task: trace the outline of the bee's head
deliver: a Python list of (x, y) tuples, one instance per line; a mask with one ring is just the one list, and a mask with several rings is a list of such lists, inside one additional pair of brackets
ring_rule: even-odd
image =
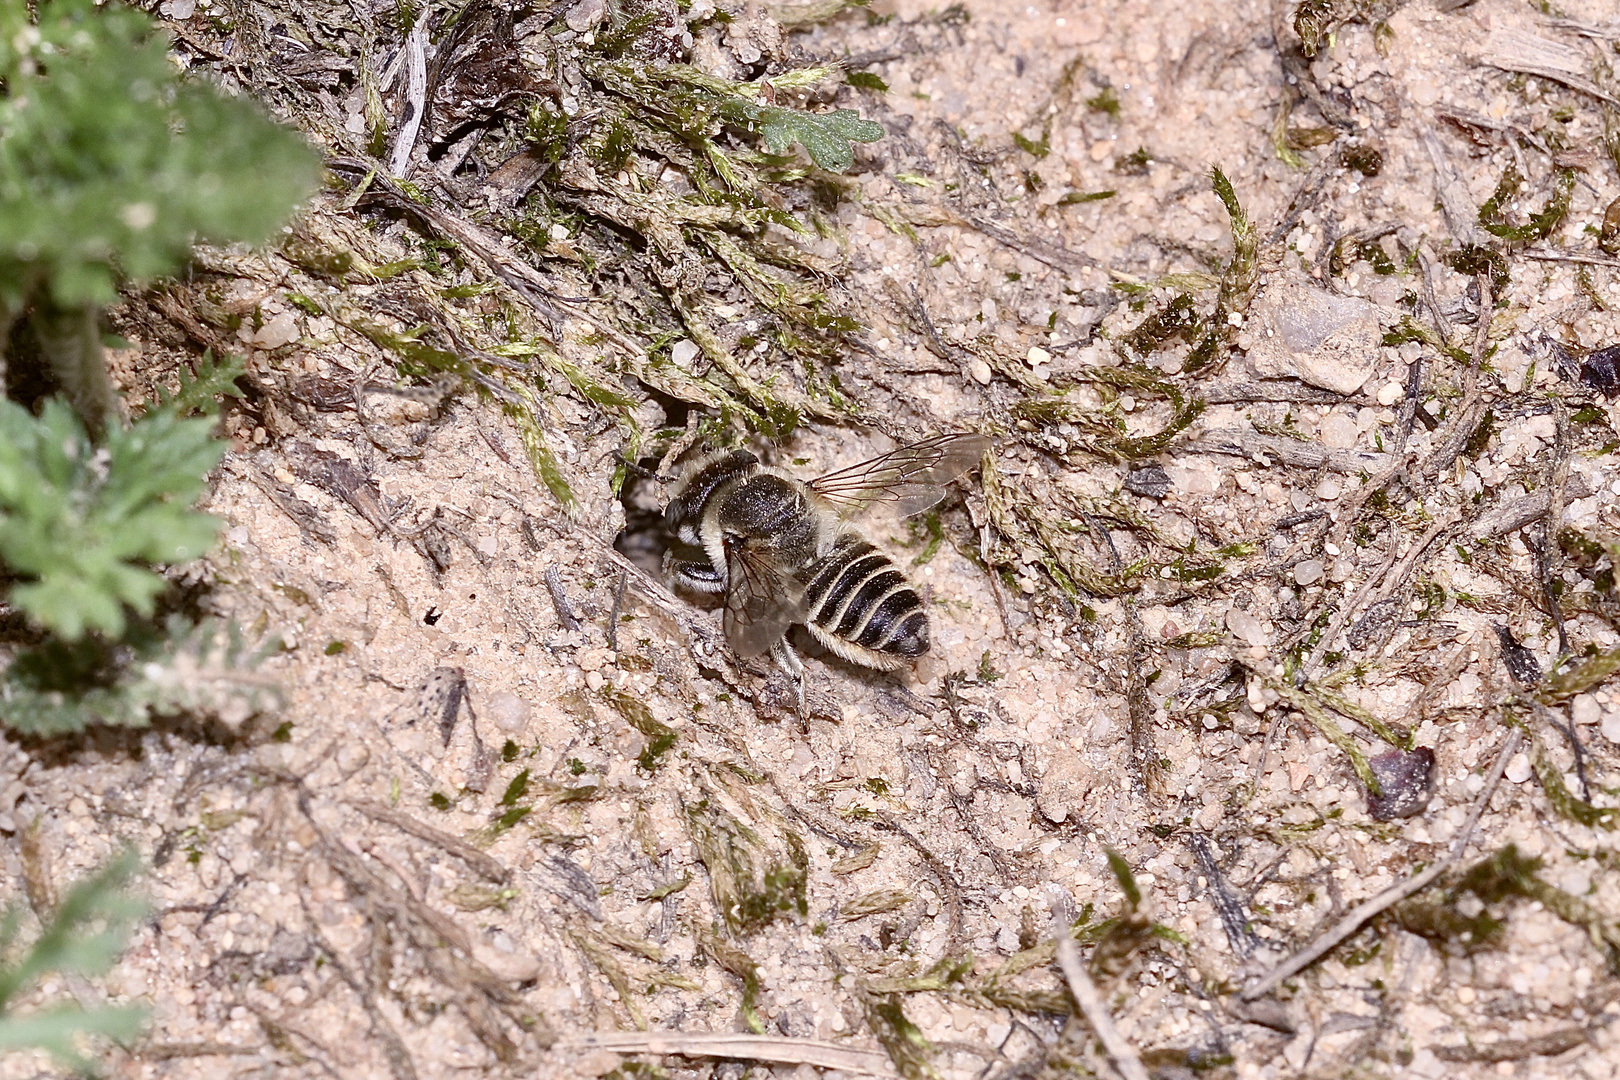
[(758, 464), (758, 458), (748, 451), (731, 451), (700, 458), (685, 469), (672, 488), (671, 498), (665, 510), (666, 527), (683, 543), (700, 544), (700, 525), (709, 500), (715, 491), (727, 482), (749, 474)]

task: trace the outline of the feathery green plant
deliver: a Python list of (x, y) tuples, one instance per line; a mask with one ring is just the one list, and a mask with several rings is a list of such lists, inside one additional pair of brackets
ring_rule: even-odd
[(259, 663), (281, 643), (274, 636), (250, 642), (235, 625), (208, 619), (194, 626), (179, 616), (171, 616), (164, 625), (136, 621), (115, 641), (90, 636), (72, 645), (55, 638), (20, 654), (0, 679), (0, 716), (13, 730), (37, 736), (80, 731), (92, 723), (120, 726), (144, 726), (157, 716), (183, 714), (237, 728), (253, 715), (275, 711), (284, 698), (276, 681), (255, 671)]
[(21, 913), (15, 906), (0, 916), (0, 1054), (23, 1049), (44, 1048), (80, 1071), (88, 1071), (93, 1063), (82, 1054), (81, 1037), (91, 1035), (127, 1040), (139, 1033), (146, 1010), (131, 1006), (110, 1006), (86, 1009), (74, 1004), (55, 1005), (19, 1015), (14, 1009), (15, 1000), (46, 974), (53, 972), (91, 976), (105, 973), (125, 946), (130, 928), (145, 913), (145, 905), (125, 889), (139, 862), (132, 851), (127, 851), (100, 870), (75, 884), (53, 911), (40, 913), (44, 924), (32, 943), (20, 942)]
[(218, 521), (189, 508), (203, 490), (206, 475), (223, 453), (223, 444), (210, 436), (210, 419), (184, 420), (158, 409), (127, 429), (110, 422), (98, 449), (71, 410), (60, 399), (51, 399), (37, 418), (12, 401), (0, 400), (0, 561), (26, 581), (12, 587), (8, 598), (36, 623), (72, 643), (93, 629), (117, 636), (125, 629), (126, 606), (149, 616), (164, 580), (142, 564), (189, 561), (202, 555), (216, 538)]
[(213, 410), (216, 394), (234, 394), (240, 359), (204, 357), (197, 375), (126, 426), (102, 357), (99, 310), (124, 286), (180, 271), (197, 241), (258, 243), (270, 237), (319, 182), (320, 159), (302, 136), (273, 124), (250, 100), (231, 98), (200, 81), (186, 80), (169, 58), (167, 39), (148, 16), (113, 0), (0, 0), (0, 381), (16, 394), (29, 382), (18, 370), (33, 367), (66, 396), (43, 400), (39, 414), (0, 398), (0, 591), (45, 637), (0, 672), (0, 723), (38, 734), (80, 729), (89, 723), (143, 724), (157, 712), (194, 711), (237, 722), (269, 700), (274, 688), (244, 672), (253, 665), (234, 629), (150, 621), (165, 582), (151, 567), (200, 557), (215, 540), (220, 523), (192, 509), (224, 447), (210, 436), (211, 420), (184, 417)]
[(97, 317), (99, 307), (114, 300), (119, 281), (140, 283), (181, 269), (196, 241), (257, 243), (269, 237), (319, 181), (319, 160), (303, 138), (268, 121), (250, 101), (226, 97), (204, 84), (184, 81), (167, 54), (167, 41), (146, 15), (115, 2), (88, 0), (0, 0), (0, 249), (0, 351), (18, 319), (32, 321), (39, 350), (80, 412), (93, 424), (116, 412), (114, 393), (102, 365)]

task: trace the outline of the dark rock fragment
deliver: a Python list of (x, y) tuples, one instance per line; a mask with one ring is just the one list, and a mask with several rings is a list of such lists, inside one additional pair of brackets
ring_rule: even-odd
[(1433, 793), (1432, 775), (1435, 758), (1433, 751), (1425, 746), (1411, 751), (1394, 749), (1374, 757), (1368, 762), (1382, 790), (1381, 794), (1368, 796), (1368, 812), (1375, 820), (1384, 821), (1415, 816), (1426, 807)]
[(1127, 476), (1124, 483), (1126, 489), (1136, 495), (1162, 500), (1169, 491), (1170, 479), (1162, 466), (1155, 464), (1132, 470)]

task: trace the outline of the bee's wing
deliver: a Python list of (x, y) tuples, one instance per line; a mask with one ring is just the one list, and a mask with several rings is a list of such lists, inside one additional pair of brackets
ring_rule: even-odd
[(952, 433), (904, 446), (888, 453), (810, 481), (807, 486), (846, 517), (880, 501), (895, 501), (903, 517), (923, 512), (944, 498), (949, 483), (978, 465), (992, 440), (976, 433)]
[(731, 647), (740, 656), (746, 658), (766, 653), (796, 623), (805, 621), (804, 586), (780, 568), (770, 552), (758, 546), (758, 541), (727, 541), (727, 587), (723, 617), (724, 632)]

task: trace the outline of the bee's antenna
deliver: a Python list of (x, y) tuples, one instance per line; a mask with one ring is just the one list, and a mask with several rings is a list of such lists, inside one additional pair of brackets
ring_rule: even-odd
[(665, 485), (672, 483), (676, 478), (672, 476), (665, 475), (644, 466), (626, 457), (622, 451), (616, 451), (613, 456), (616, 461), (629, 472), (641, 478), (650, 480)]

